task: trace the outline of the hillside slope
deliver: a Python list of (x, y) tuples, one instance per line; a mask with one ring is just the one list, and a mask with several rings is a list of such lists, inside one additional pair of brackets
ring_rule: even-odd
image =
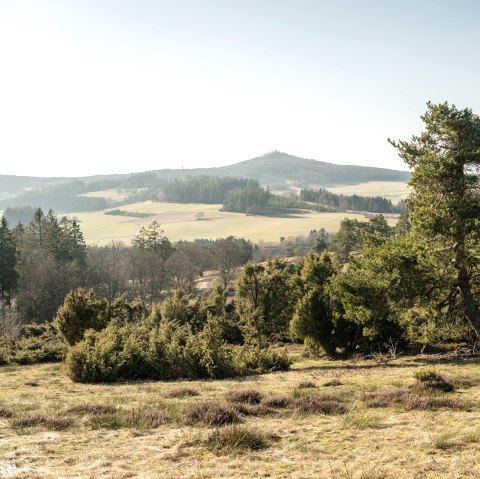
[[(22, 176), (0, 175), (0, 200), (20, 195), (30, 190), (39, 189), (80, 180), (89, 185), (88, 192), (97, 190), (95, 183), (105, 183), (100, 189), (117, 187), (126, 188), (135, 188), (139, 186), (139, 178), (145, 177), (167, 179), (179, 178), (199, 175), (241, 177), (258, 180), (262, 185), (278, 190), (294, 187), (327, 187), (335, 185), (352, 185), (371, 181), (404, 182), (408, 180), (410, 176), (409, 172), (362, 166), (339, 165), (310, 159), (306, 159), (275, 151), (259, 157), (222, 167), (187, 169), (162, 169), (139, 173), (103, 175), (69, 178), (45, 178)], [(5, 207), (10, 205), (9, 201), (1, 203), (0, 207)]]

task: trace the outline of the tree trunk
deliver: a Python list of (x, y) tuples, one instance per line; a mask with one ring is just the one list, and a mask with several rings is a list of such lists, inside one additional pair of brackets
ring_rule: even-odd
[(464, 238), (458, 236), (457, 234), (456, 261), (458, 286), (461, 293), (464, 312), (467, 319), (475, 331), (478, 338), (480, 338), (480, 313), (474, 300), (470, 285), (470, 278), (466, 264)]

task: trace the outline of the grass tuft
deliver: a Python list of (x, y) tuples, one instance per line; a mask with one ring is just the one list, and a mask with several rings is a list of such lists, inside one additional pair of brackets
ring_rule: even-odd
[(458, 398), (446, 397), (440, 397), (428, 395), (420, 396), (406, 389), (395, 388), (366, 393), (365, 398), (366, 405), (373, 408), (382, 407), (393, 407), (398, 406), (403, 407), (407, 410), (435, 410), (443, 408), (447, 409), (458, 410), (467, 409), (467, 404)]
[(25, 416), (12, 420), (11, 424), (12, 428), (16, 429), (31, 428), (36, 427), (43, 428), (49, 430), (64, 430), (69, 428), (73, 426), (75, 422), (74, 418), (67, 416), (62, 416), (52, 417), (44, 415), (35, 415)]
[(349, 412), (342, 417), (342, 421), (346, 427), (351, 427), (357, 429), (363, 430), (368, 429), (377, 429), (382, 427), (382, 418), (379, 416), (367, 410), (362, 409), (352, 408)]
[(444, 377), (438, 374), (432, 370), (423, 370), (418, 372), (414, 375), (418, 382), (413, 386), (420, 389), (446, 392), (451, 392), (455, 389), (453, 383), (448, 380)]
[(230, 426), (220, 429), (216, 429), (209, 437), (206, 442), (207, 447), (217, 452), (230, 453), (236, 454), (260, 450), (269, 447), (269, 442), (267, 436), (259, 430), (244, 426)]
[(10, 418), (14, 416), (13, 412), (10, 410), (6, 408), (2, 407), (0, 407), (0, 418)]
[(211, 401), (212, 402), (204, 402), (196, 404), (187, 411), (185, 418), (188, 424), (202, 424), (212, 426), (221, 426), (238, 423), (240, 420), (238, 413), (234, 408), (220, 403)]
[(251, 416), (256, 417), (272, 415), (277, 414), (277, 411), (268, 407), (263, 404), (257, 405), (241, 404), (237, 404), (232, 406), (240, 415), (245, 416)]
[(192, 388), (186, 387), (180, 387), (172, 390), (168, 392), (165, 396), (169, 398), (179, 398), (194, 397), (199, 396), (199, 392), (196, 390)]
[(242, 390), (233, 390), (228, 392), (225, 397), (226, 397), (227, 401), (232, 402), (251, 404), (251, 405), (260, 404), (264, 396), (258, 391), (254, 389), (244, 389)]
[(298, 388), (301, 389), (306, 389), (317, 388), (317, 386), (314, 382), (310, 381), (303, 381), (299, 383)]
[(134, 410), (136, 409), (127, 410), (115, 409), (114, 411), (110, 411), (95, 413), (90, 419), (89, 424), (94, 429), (112, 429), (131, 428), (143, 430), (147, 430), (158, 427), (170, 421), (170, 419), (167, 413), (160, 409)]
[(291, 397), (284, 395), (282, 396), (273, 396), (267, 397), (262, 400), (262, 404), (267, 407), (272, 408), (285, 408), (291, 405), (293, 401)]
[(295, 400), (295, 407), (300, 411), (306, 413), (318, 413), (328, 415), (345, 414), (348, 410), (347, 404), (341, 399), (337, 397), (324, 395), (303, 395), (305, 396), (299, 397)]
[(456, 442), (457, 436), (457, 432), (451, 429), (443, 430), (442, 431), (434, 432), (428, 434), (431, 446), (436, 449), (445, 450), (451, 449), (459, 445), (457, 441)]
[(323, 384), (324, 387), (335, 387), (343, 385), (339, 380), (335, 379), (330, 381), (329, 381)]
[(73, 406), (67, 409), (67, 413), (80, 415), (95, 414), (112, 414), (117, 411), (117, 407), (110, 405), (84, 403), (79, 405)]

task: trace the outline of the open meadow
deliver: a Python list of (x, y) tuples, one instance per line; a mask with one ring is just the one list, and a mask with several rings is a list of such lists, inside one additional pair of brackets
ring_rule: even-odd
[[(298, 346), (288, 346), (294, 361), (292, 371), (245, 378), (240, 380), (130, 382), (112, 385), (77, 385), (67, 378), (61, 363), (30, 366), (5, 366), (0, 368), (1, 397), (0, 402), (0, 476), (30, 478), (237, 478), (260, 477), (282, 478), (409, 479), (467, 479), (480, 477), (480, 402), (479, 359), (449, 359), (438, 356), (405, 357), (386, 365), (364, 360), (341, 361), (304, 359)], [(426, 370), (438, 372), (454, 387), (453, 393), (434, 388), (415, 389), (415, 375)]]
[[(366, 216), (362, 214), (342, 213), (318, 213), (314, 212), (296, 213), (288, 215), (256, 216), (220, 211), (221, 205), (156, 202), (147, 201), (113, 208), (132, 213), (148, 214), (152, 216), (140, 217), (113, 215), (105, 215), (104, 211), (75, 214), (79, 221), (84, 237), (88, 244), (104, 245), (113, 240), (129, 243), (141, 227), (155, 221), (161, 224), (166, 236), (172, 241), (200, 239), (200, 238), (213, 239), (230, 236), (242, 237), (255, 242), (278, 243), (280, 237), (308, 236), (310, 230), (323, 228), (330, 233), (338, 231), (341, 220), (345, 218), (364, 220)], [(393, 225), (396, 220), (392, 217), (389, 221)]]
[(400, 200), (404, 200), (410, 192), (407, 183), (403, 182), (370, 181), (354, 185), (347, 185), (329, 186), (327, 190), (337, 194), (351, 195), (355, 194), (361, 196), (381, 196), (391, 200), (394, 203), (398, 203)]

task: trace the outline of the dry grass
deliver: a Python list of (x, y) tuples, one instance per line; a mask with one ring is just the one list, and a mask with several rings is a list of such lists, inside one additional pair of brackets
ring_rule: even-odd
[(32, 428), (37, 427), (48, 430), (58, 431), (67, 429), (73, 426), (75, 422), (74, 418), (67, 416), (52, 417), (40, 414), (36, 415), (30, 415), (13, 419), (10, 426), (14, 429)]
[(192, 388), (188, 387), (178, 387), (168, 392), (166, 395), (167, 398), (183, 398), (194, 397), (199, 396), (199, 392), (196, 390)]
[[(153, 202), (147, 202), (122, 205), (121, 210), (132, 212), (154, 214), (145, 218), (136, 218), (112, 215), (105, 215), (103, 211), (91, 213), (79, 213), (74, 216), (80, 220), (83, 236), (88, 244), (104, 245), (113, 240), (119, 240), (129, 243), (141, 227), (155, 220), (161, 224), (168, 238), (172, 241), (206, 238), (214, 239), (231, 235), (248, 239), (254, 242), (263, 241), (272, 243), (279, 243), (279, 236), (294, 237), (301, 235), (305, 236), (313, 229), (323, 228), (330, 233), (338, 231), (341, 220), (345, 218), (364, 220), (366, 215), (340, 212), (324, 213), (309, 212), (287, 216), (248, 216), (244, 214), (220, 211), (221, 205)], [(205, 221), (196, 220), (198, 213), (204, 213)], [(388, 222), (395, 225), (396, 219), (390, 218)]]
[(299, 383), (298, 388), (301, 389), (308, 389), (315, 388), (317, 387), (315, 383), (311, 381), (303, 381)]
[[(30, 366), (5, 366), (0, 368), (1, 400), (0, 413), (0, 476), (51, 479), (60, 477), (105, 478), (235, 478), (262, 477), (289, 479), (339, 478), (356, 479), (471, 479), (480, 477), (480, 386), (478, 382), (480, 359), (443, 360), (437, 356), (403, 357), (385, 366), (361, 359), (346, 361), (302, 358), (302, 348), (287, 346), (295, 361), (292, 371), (226, 381), (158, 382), (134, 382), (115, 385), (92, 385), (74, 384), (66, 377), (61, 363)], [(452, 393), (415, 387), (414, 373), (429, 368), (455, 386)], [(260, 404), (224, 403), (228, 391), (256, 390), (264, 396)], [(258, 432), (267, 445), (258, 448), (241, 435), (243, 431)], [(238, 424), (213, 425), (226, 409)], [(169, 391), (190, 387), (202, 397), (181, 394), (170, 398)], [(298, 384), (311, 381), (319, 388), (298, 389)], [(70, 418), (66, 428), (57, 428), (61, 418)], [(324, 388), (324, 384), (336, 381), (336, 388)], [(325, 405), (331, 403), (330, 414), (325, 414)]]
[(297, 410), (303, 413), (315, 413), (328, 415), (345, 414), (348, 410), (348, 405), (340, 398), (328, 395), (305, 395), (297, 398), (294, 404)]
[(352, 195), (355, 194), (362, 196), (382, 196), (386, 198), (391, 199), (393, 203), (397, 203), (398, 201), (407, 197), (410, 192), (406, 182), (393, 182), (371, 181), (353, 185), (345, 185), (331, 186), (327, 187), (328, 190), (338, 194)]

